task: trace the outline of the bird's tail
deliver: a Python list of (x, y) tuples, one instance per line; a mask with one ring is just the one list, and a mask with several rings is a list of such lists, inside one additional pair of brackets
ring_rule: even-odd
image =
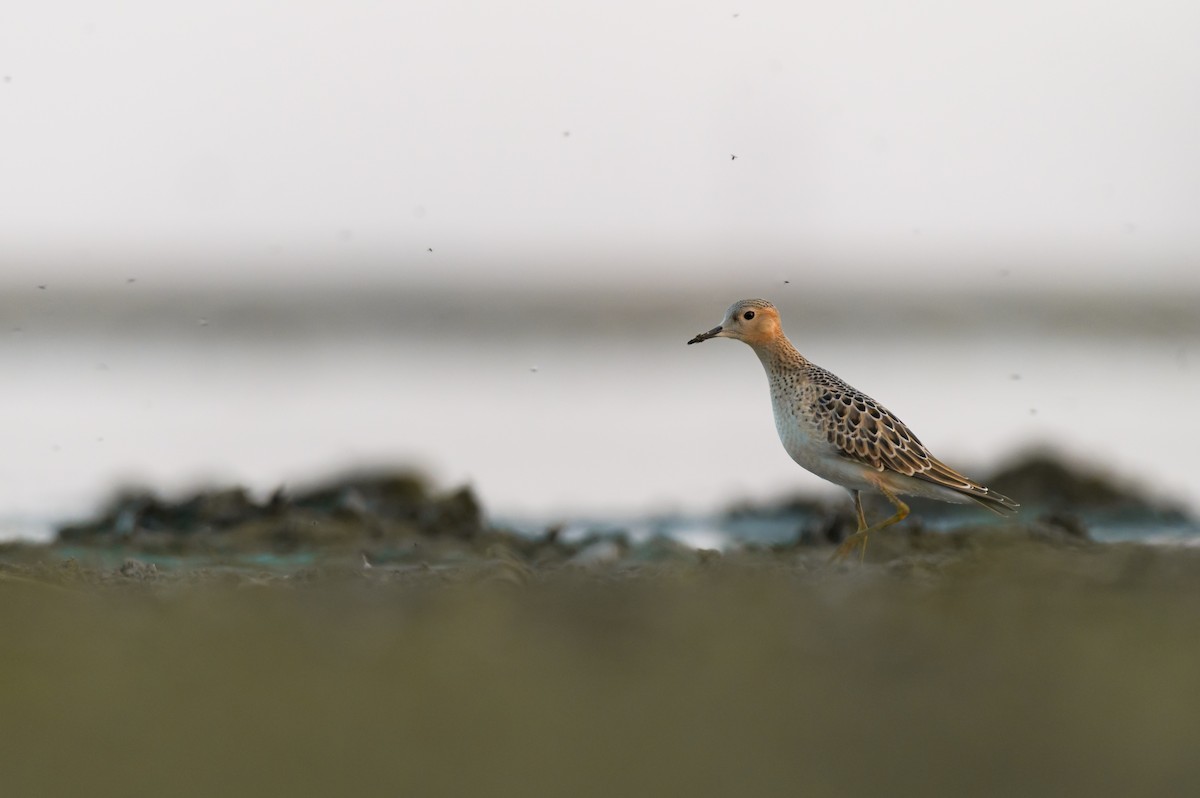
[(1020, 505), (1012, 499), (988, 488), (961, 474), (935, 458), (929, 456), (929, 465), (927, 469), (916, 476), (951, 490), (1002, 516), (1016, 513)]
[(984, 487), (982, 491), (963, 491), (963, 493), (982, 506), (998, 515), (1005, 516), (1017, 513), (1020, 505), (1012, 499)]

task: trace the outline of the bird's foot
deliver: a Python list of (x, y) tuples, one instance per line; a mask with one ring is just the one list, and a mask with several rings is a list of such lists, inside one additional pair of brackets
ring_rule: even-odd
[(842, 561), (852, 554), (854, 550), (861, 547), (859, 560), (861, 564), (865, 559), (865, 554), (867, 543), (867, 530), (862, 530), (849, 536), (840, 544), (831, 557), (827, 564), (831, 565)]

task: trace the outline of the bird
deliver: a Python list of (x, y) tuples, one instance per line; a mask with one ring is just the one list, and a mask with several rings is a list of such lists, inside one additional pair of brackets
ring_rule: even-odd
[[(777, 432), (788, 455), (806, 470), (849, 491), (857, 514), (858, 530), (843, 541), (830, 560), (841, 561), (861, 546), (860, 562), (864, 560), (868, 535), (905, 520), (910, 509), (899, 497), (903, 495), (929, 498), (952, 503), (976, 503), (1000, 515), (1014, 514), (1021, 505), (952, 469), (933, 455), (898, 417), (878, 402), (803, 356), (784, 335), (778, 310), (771, 302), (761, 299), (743, 299), (730, 305), (721, 324), (688, 340), (688, 346), (715, 338), (731, 338), (748, 344), (760, 360), (768, 378)], [(880, 493), (894, 506), (895, 514), (873, 525), (867, 523), (861, 495), (869, 490)]]

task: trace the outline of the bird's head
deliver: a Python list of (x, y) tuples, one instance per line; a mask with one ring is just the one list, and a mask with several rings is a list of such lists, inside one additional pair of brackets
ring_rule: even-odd
[(700, 333), (686, 343), (690, 345), (701, 342), (711, 338), (722, 337), (740, 340), (754, 347), (764, 346), (775, 340), (783, 334), (778, 312), (774, 305), (763, 299), (745, 299), (734, 303), (726, 312), (723, 322), (718, 326), (706, 332)]

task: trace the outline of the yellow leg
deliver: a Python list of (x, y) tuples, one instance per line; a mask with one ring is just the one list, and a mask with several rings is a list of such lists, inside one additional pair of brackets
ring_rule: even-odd
[(860, 532), (867, 528), (867, 524), (861, 498), (861, 491), (852, 491), (852, 493), (859, 524), (857, 532)]
[(861, 562), (865, 557), (867, 539), (870, 533), (878, 531), (903, 520), (909, 515), (909, 507), (894, 494), (880, 486), (879, 491), (893, 504), (897, 511), (893, 516), (873, 526), (867, 527), (861, 504), (861, 499), (858, 492), (854, 493), (856, 507), (859, 517), (859, 530), (842, 542), (831, 558), (830, 562), (840, 561), (851, 553), (860, 545), (862, 546)]
[[(862, 503), (861, 492), (856, 490), (853, 494), (854, 503), (858, 518), (858, 528), (855, 535), (863, 533), (868, 528)], [(865, 561), (865, 555), (867, 540), (864, 536), (860, 552), (860, 564)]]

